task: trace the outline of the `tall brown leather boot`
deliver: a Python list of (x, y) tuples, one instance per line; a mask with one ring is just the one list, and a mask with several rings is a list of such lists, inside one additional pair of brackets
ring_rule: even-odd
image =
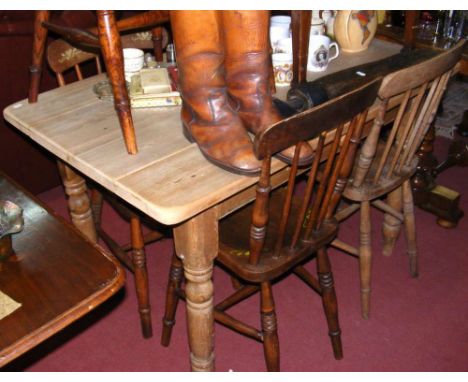
[(239, 117), (232, 108), (229, 102), (224, 74), (224, 48), (222, 43), (220, 11), (210, 11), (171, 11), (171, 22), (176, 50), (179, 75), (179, 88), (183, 100), (182, 113), (182, 121), (185, 135), (188, 139), (197, 143), (204, 156), (213, 163), (229, 171), (246, 175), (255, 175), (259, 173), (261, 164), (254, 155), (252, 142)]
[[(236, 103), (235, 107), (244, 125), (248, 130), (256, 135), (272, 124), (283, 119), (272, 102), (272, 95), (270, 83), (272, 74), (271, 65), (269, 34), (269, 11), (222, 11), (224, 37), (226, 53), (226, 60), (225, 65), (227, 86), (229, 94)], [(301, 150), (299, 164), (304, 165), (310, 163), (313, 157), (313, 151), (308, 144), (303, 144)], [(289, 148), (277, 155), (282, 160), (290, 162), (294, 153), (294, 148)]]

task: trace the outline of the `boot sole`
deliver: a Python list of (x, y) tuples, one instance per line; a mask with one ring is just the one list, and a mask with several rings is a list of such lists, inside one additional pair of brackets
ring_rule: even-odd
[[(311, 164), (315, 156), (313, 155), (310, 156), (305, 158), (303, 158), (298, 161), (298, 165), (299, 167), (303, 167), (307, 166)], [(292, 158), (285, 156), (280, 153), (277, 153), (275, 156), (276, 158), (289, 165), (292, 165)]]
[[(261, 173), (261, 169), (253, 171), (247, 171), (241, 170), (237, 168), (228, 166), (225, 164), (216, 160), (209, 156), (199, 147), (200, 151), (205, 158), (211, 163), (229, 172), (234, 173), (240, 175), (253, 176), (257, 176)], [(182, 125), (183, 129), (183, 133), (185, 137), (188, 141), (192, 143), (196, 143), (196, 141), (193, 137), (186, 125), (183, 123)]]

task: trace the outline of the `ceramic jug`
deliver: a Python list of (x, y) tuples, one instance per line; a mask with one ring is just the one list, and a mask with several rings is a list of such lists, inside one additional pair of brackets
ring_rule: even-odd
[(376, 32), (377, 26), (377, 12), (372, 10), (340, 10), (337, 14), (334, 25), (334, 31), (335, 37), (342, 51), (350, 53), (360, 52), (367, 49)]

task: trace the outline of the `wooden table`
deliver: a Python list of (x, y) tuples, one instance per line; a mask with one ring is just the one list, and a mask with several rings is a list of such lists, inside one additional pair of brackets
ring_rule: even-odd
[[(187, 313), (192, 370), (214, 370), (213, 317), (213, 285), (211, 280), (213, 264), (218, 248), (218, 220), (254, 199), (254, 188), (257, 178), (237, 175), (225, 171), (209, 163), (201, 154), (197, 146), (188, 142), (182, 134), (179, 108), (135, 109), (133, 115), (139, 147), (139, 155), (132, 156), (127, 154), (116, 114), (112, 103), (97, 99), (92, 90), (93, 85), (103, 79), (101, 75), (41, 94), (37, 104), (28, 104), (26, 99), (5, 108), (4, 116), (10, 123), (72, 167), (116, 194), (160, 223), (173, 226), (176, 252), (183, 260), (186, 281)], [(94, 239), (92, 220), (83, 180), (79, 174), (70, 174), (65, 185), (66, 191), (74, 200), (70, 204), (73, 221), (90, 237)], [(373, 61), (397, 53), (402, 46), (376, 40), (378, 48), (361, 55), (361, 63)], [(272, 160), (273, 186), (286, 181), (288, 175), (284, 164), (277, 160)], [(368, 117), (369, 122), (375, 117), (375, 110), (371, 110)], [(350, 58), (342, 54), (343, 66)], [(339, 65), (340, 58), (331, 64)], [(394, 106), (398, 105), (399, 100), (395, 100)]]
[(0, 172), (0, 199), (12, 201), (23, 208), (24, 226), (23, 232), (13, 235), (13, 247), (15, 254), (0, 263), (0, 286), (1, 298), (12, 308), (3, 313), (0, 319), (0, 367), (16, 358), (95, 308), (114, 294), (124, 285), (124, 272), (120, 265), (99, 247), (88, 240), (71, 225), (46, 208), (36, 199)]

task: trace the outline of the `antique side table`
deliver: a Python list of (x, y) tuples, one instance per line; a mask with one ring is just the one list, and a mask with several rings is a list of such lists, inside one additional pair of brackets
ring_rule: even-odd
[(94, 309), (113, 295), (124, 285), (124, 271), (118, 263), (98, 246), (87, 239), (72, 225), (56, 215), (20, 186), (0, 172), (0, 199), (12, 201), (23, 209), (24, 229), (12, 236), (14, 254), (0, 262), (0, 367), (13, 360)]

